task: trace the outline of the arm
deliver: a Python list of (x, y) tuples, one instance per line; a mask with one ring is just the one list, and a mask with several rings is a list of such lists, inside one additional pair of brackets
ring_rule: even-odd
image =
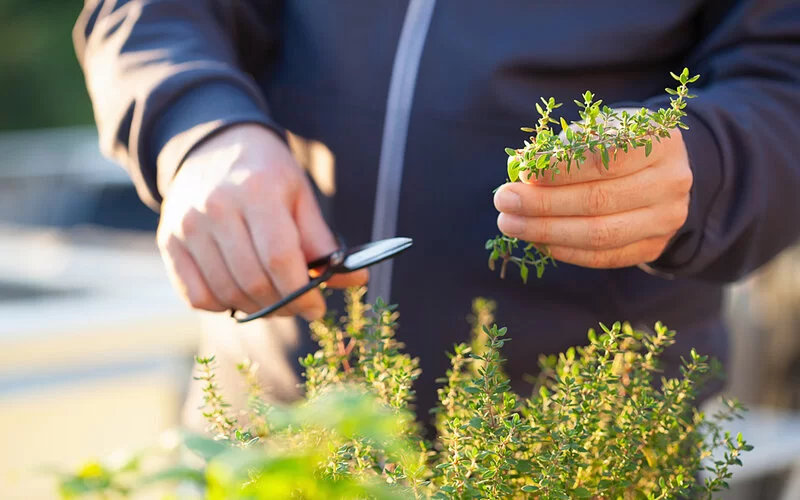
[[(236, 2), (205, 0), (87, 0), (72, 33), (79, 61), (85, 74), (99, 132), (101, 151), (125, 167), (131, 176), (143, 201), (157, 211), (178, 168), (190, 151), (203, 140), (231, 125), (241, 123), (258, 123), (282, 134), (281, 128), (271, 119), (267, 105), (247, 71), (251, 61), (266, 61), (276, 42), (269, 19), (276, 19), (277, 2)], [(246, 46), (248, 50), (238, 50), (239, 46)]]
[[(800, 234), (800, 4), (791, 0), (742, 0), (735, 2), (713, 1), (702, 17), (702, 27), (707, 34), (686, 61), (692, 73), (702, 75), (694, 92), (698, 97), (690, 101), (685, 119), (690, 128), (683, 135), (694, 178), (688, 219), (661, 257), (649, 265), (658, 271), (719, 282), (733, 281), (758, 268), (795, 241)], [(666, 98), (656, 98), (645, 103), (649, 108), (667, 105)]]
[[(254, 64), (264, 64), (275, 44), (271, 19), (276, 19), (275, 2), (212, 0), (89, 0), (73, 30), (78, 56), (85, 73), (99, 129), (101, 149), (127, 168), (143, 200), (160, 213), (157, 242), (173, 286), (188, 303), (201, 310), (222, 311), (233, 308), (250, 314), (309, 283), (307, 262), (334, 251), (336, 242), (321, 214), (309, 182), (292, 157), (280, 127), (271, 119), (266, 103), (246, 71)], [(283, 309), (279, 314), (300, 314), (309, 320), (320, 318), (326, 307), (321, 293), (314, 289)], [(330, 280), (328, 286), (351, 286), (364, 283), (368, 274), (364, 271)]]
[[(800, 49), (800, 4), (786, 0), (744, 0), (729, 2), (710, 1), (701, 19), (705, 34), (684, 63), (702, 79), (690, 90), (698, 95), (686, 107), (688, 131), (675, 130), (670, 137), (654, 144), (651, 156), (637, 150), (615, 155), (608, 169), (602, 167), (599, 153), (590, 154), (582, 167), (554, 177), (504, 185), (495, 195), (495, 207), (501, 212), (497, 225), (505, 235), (546, 245), (553, 258), (584, 267), (609, 268), (636, 266), (665, 275), (686, 276), (722, 283), (734, 281), (762, 265), (797, 239), (800, 232)], [(668, 96), (647, 100), (644, 105), (653, 109), (669, 107)], [(618, 103), (616, 107), (627, 107), (642, 103)]]

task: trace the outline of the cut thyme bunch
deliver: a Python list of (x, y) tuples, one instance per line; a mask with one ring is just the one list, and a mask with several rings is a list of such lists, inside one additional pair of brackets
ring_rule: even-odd
[[(648, 157), (653, 147), (653, 140), (659, 141), (663, 138), (669, 138), (676, 128), (689, 129), (682, 119), (686, 114), (684, 110), (688, 100), (696, 96), (689, 93), (688, 85), (698, 80), (699, 75), (691, 76), (688, 69), (684, 68), (680, 75), (669, 73), (680, 84), (675, 88), (665, 88), (670, 97), (670, 106), (653, 111), (642, 107), (636, 112), (614, 110), (595, 98), (595, 94), (587, 90), (582, 96), (582, 101), (574, 100), (579, 109), (579, 120), (568, 123), (563, 117), (556, 119), (552, 113), (563, 104), (556, 102), (554, 98), (543, 99), (535, 105), (540, 118), (534, 127), (524, 127), (520, 130), (532, 134), (520, 149), (506, 148), (508, 182), (536, 179), (548, 174), (554, 177), (564, 171), (568, 173), (573, 166), (580, 168), (589, 154), (598, 155), (607, 170), (612, 159), (616, 160), (619, 151), (627, 152), (642, 147)], [(522, 242), (516, 238), (500, 235), (487, 241), (485, 247), (490, 253), (489, 268), (495, 270), (499, 259), (501, 277), (505, 277), (508, 264), (513, 263), (519, 267), (522, 280), (527, 282), (530, 267), (536, 269), (537, 277), (541, 277), (547, 264), (555, 262), (544, 247), (538, 246), (533, 242)], [(553, 130), (552, 125), (560, 126), (560, 133)]]

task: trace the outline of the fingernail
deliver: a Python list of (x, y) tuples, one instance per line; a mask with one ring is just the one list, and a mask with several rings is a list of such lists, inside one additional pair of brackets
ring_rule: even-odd
[(506, 190), (498, 191), (495, 201), (495, 205), (498, 210), (502, 212), (516, 212), (520, 210), (522, 205), (520, 196), (512, 191)]
[(498, 228), (505, 234), (511, 236), (518, 236), (524, 231), (525, 225), (524, 219), (521, 217), (505, 214), (500, 214), (498, 218)]

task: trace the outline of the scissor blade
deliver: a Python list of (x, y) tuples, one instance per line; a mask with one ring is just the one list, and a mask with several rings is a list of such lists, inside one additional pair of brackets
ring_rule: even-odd
[(343, 266), (348, 272), (364, 268), (375, 264), (399, 254), (413, 245), (413, 239), (402, 237), (396, 237), (374, 242), (351, 249), (344, 261)]

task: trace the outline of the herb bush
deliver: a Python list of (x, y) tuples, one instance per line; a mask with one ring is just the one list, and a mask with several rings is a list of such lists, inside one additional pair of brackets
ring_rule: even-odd
[[(505, 329), (493, 324), (494, 303), (480, 298), (474, 302), (472, 342), (456, 345), (450, 354), (451, 368), (439, 382), (435, 440), (426, 440), (413, 413), (414, 382), (420, 374), (417, 360), (410, 357), (395, 336), (397, 309), (382, 302), (364, 304), (364, 288), (347, 291), (346, 312), (338, 320), (331, 315), (311, 325), (319, 350), (303, 359), (305, 400), (292, 406), (269, 405), (257, 380), (257, 367), (245, 361), (238, 368), (249, 389), (248, 408), (235, 414), (224, 400), (214, 377), (215, 358), (197, 358), (199, 380), (203, 381), (208, 435), (184, 433), (170, 443), (112, 461), (87, 463), (76, 472), (61, 474), (59, 486), (64, 499), (95, 493), (103, 498), (126, 497), (163, 482), (196, 486), (197, 495), (209, 499), (351, 498), (630, 499), (705, 498), (725, 488), (742, 453), (752, 448), (740, 437), (724, 432), (722, 423), (741, 416), (742, 406), (727, 400), (720, 410), (708, 417), (696, 407), (698, 391), (714, 372), (708, 358), (692, 351), (676, 378), (666, 378), (659, 368), (659, 356), (674, 342), (675, 332), (658, 323), (651, 332), (636, 331), (622, 322), (589, 331), (586, 344), (556, 355), (541, 357), (535, 390), (529, 395), (514, 394), (503, 370), (502, 349), (508, 340)], [(620, 149), (646, 147), (680, 125), (691, 79), (687, 70), (673, 77), (680, 82), (669, 110), (615, 113), (587, 92), (581, 105), (581, 121), (570, 125), (550, 117), (557, 105), (552, 99), (537, 107), (541, 117), (536, 128), (522, 129), (536, 134), (520, 150), (507, 149), (509, 181), (516, 181), (523, 175), (559, 174), (556, 164), (580, 165), (587, 151), (599, 151), (605, 163)], [(487, 242), (491, 265), (501, 259), (503, 274), (509, 261), (519, 266), (524, 281), (531, 265), (540, 276), (549, 260), (545, 252), (528, 243), (521, 257), (513, 255), (521, 242), (501, 236)], [(198, 461), (175, 466), (169, 459), (176, 449), (190, 450)], [(558, 122), (564, 130), (557, 136), (548, 126)], [(703, 482), (697, 480), (700, 470), (710, 472)]]
[[(180, 480), (196, 485), (208, 499), (345, 498), (527, 498), (664, 499), (700, 495), (707, 498), (725, 487), (733, 465), (741, 465), (739, 454), (751, 448), (742, 438), (724, 433), (720, 424), (740, 415), (741, 406), (731, 401), (710, 418), (694, 407), (697, 391), (713, 372), (707, 358), (694, 352), (684, 362), (679, 379), (659, 376), (659, 355), (674, 342), (675, 333), (657, 323), (653, 332), (639, 332), (624, 323), (589, 331), (587, 344), (541, 360), (536, 391), (525, 397), (513, 393), (503, 372), (502, 348), (508, 340), (505, 329), (492, 325), (493, 303), (477, 299), (472, 343), (456, 345), (451, 355), (451, 368), (440, 382), (435, 442), (423, 439), (413, 415), (413, 383), (419, 374), (416, 360), (407, 355), (394, 335), (398, 311), (379, 300), (373, 307), (362, 302), (364, 289), (348, 291), (347, 312), (338, 322), (330, 318), (312, 324), (319, 351), (304, 358), (306, 400), (290, 407), (268, 404), (255, 376), (257, 367), (245, 362), (238, 367), (249, 388), (250, 400), (243, 414), (232, 414), (214, 379), (214, 358), (198, 358), (198, 378), (204, 382), (205, 409), (210, 435), (182, 434), (181, 443), (203, 460), (198, 466), (182, 465), (149, 470), (148, 463), (172, 448), (144, 451), (112, 464), (91, 461), (76, 473), (63, 475), (59, 486), (65, 499), (88, 493), (125, 497), (159, 482)], [(703, 484), (696, 480), (696, 473), (703, 468), (713, 473)], [(716, 451), (724, 451), (722, 459), (706, 461)]]

